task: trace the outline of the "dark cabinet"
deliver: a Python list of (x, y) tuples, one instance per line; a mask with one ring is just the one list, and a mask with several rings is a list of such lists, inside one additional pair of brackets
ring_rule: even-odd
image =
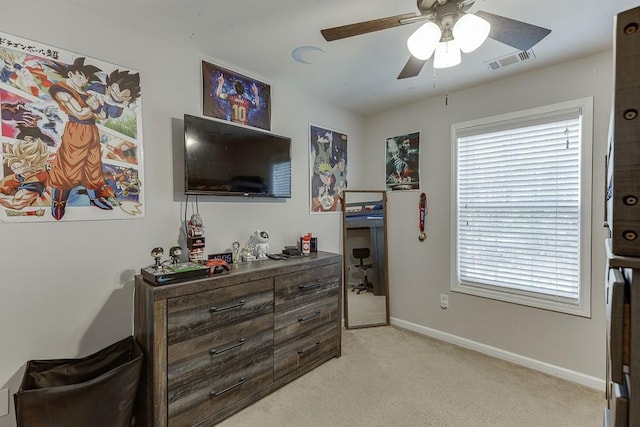
[(136, 413), (136, 426), (208, 426), (213, 425), (323, 363), (341, 354), (341, 320), (342, 259), (339, 255), (320, 252), (305, 257), (283, 261), (264, 260), (234, 265), (231, 272), (218, 276), (158, 287), (136, 276), (134, 334), (145, 356)]

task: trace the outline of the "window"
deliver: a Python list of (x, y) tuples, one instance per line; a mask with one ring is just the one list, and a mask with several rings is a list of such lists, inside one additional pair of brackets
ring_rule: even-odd
[(581, 100), (458, 124), (452, 126), (454, 172), (453, 183), (453, 201), (452, 290), (490, 298), (588, 317), (590, 313), (591, 187), (592, 97)]

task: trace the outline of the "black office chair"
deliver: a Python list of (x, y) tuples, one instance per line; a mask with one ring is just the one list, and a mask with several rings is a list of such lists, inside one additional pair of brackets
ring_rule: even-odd
[(355, 266), (361, 270), (363, 275), (362, 279), (360, 283), (352, 287), (352, 292), (356, 290), (358, 295), (362, 292), (373, 292), (373, 284), (369, 282), (367, 274), (367, 270), (373, 268), (373, 264), (364, 264), (364, 260), (370, 257), (370, 248), (353, 248), (352, 253), (354, 258), (359, 259), (359, 264)]

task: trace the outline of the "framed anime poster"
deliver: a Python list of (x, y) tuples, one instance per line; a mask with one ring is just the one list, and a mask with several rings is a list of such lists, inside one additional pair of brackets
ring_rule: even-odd
[(420, 185), (419, 157), (420, 155), (420, 131), (408, 134), (392, 137), (386, 139), (386, 190), (420, 190)]
[(270, 130), (270, 85), (258, 81), (202, 60), (203, 94), (203, 115), (263, 129)]
[(347, 146), (348, 138), (345, 133), (324, 127), (310, 124), (309, 133), (310, 209), (311, 213), (334, 212), (342, 211), (342, 193), (347, 187)]
[(135, 71), (109, 63), (8, 34), (0, 33), (0, 101), (1, 117), (0, 222), (27, 222), (124, 219), (144, 217), (144, 212), (140, 75)]

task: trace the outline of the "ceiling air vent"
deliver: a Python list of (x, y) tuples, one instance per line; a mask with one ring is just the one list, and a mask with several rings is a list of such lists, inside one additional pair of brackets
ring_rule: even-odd
[(530, 49), (525, 51), (517, 51), (513, 53), (485, 62), (486, 65), (492, 70), (497, 70), (513, 64), (534, 59), (536, 54)]

